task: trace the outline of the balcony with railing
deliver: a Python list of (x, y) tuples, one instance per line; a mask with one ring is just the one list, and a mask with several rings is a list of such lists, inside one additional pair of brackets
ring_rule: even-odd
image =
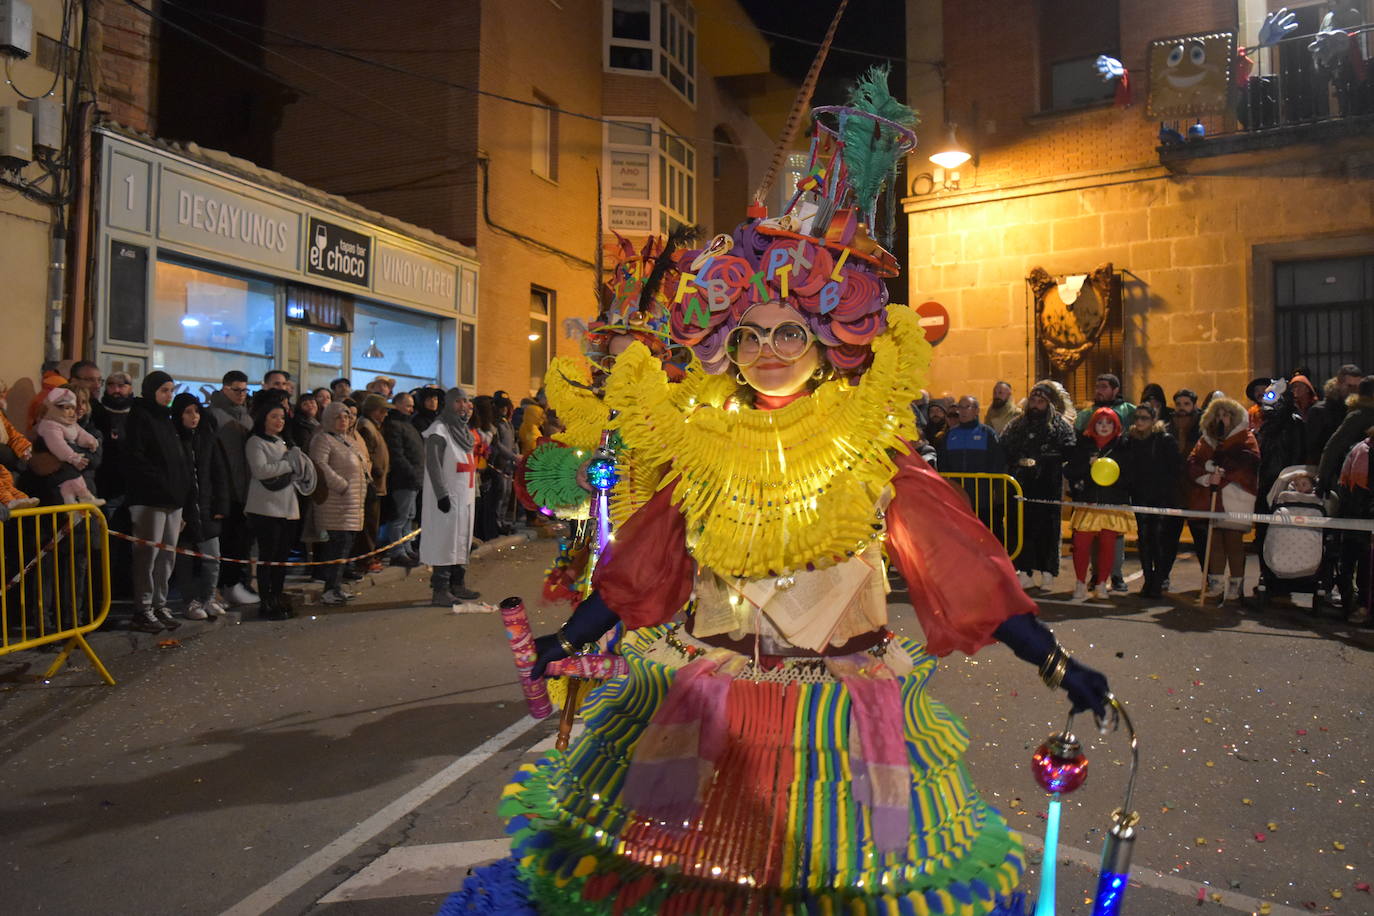
[(1161, 128), (1158, 152), (1163, 165), (1181, 164), (1192, 159), (1279, 149), (1297, 144), (1330, 144), (1364, 140), (1374, 146), (1374, 24), (1365, 24), (1345, 30), (1293, 36), (1270, 47), (1252, 49), (1237, 58), (1237, 76), (1232, 85), (1228, 111), (1185, 121), (1166, 121)]

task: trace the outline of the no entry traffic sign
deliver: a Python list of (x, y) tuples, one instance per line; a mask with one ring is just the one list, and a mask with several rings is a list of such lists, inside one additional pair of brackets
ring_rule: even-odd
[(933, 345), (937, 344), (947, 335), (950, 325), (950, 318), (948, 310), (938, 302), (932, 301), (927, 301), (916, 307), (920, 325), (923, 329), (928, 342)]

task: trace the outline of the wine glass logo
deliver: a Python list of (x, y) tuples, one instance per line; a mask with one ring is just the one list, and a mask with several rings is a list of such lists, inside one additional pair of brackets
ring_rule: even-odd
[(322, 255), (328, 243), (328, 232), (326, 228), (323, 224), (317, 224), (315, 229), (314, 244), (310, 256), (311, 264), (316, 267), (320, 266), (323, 260)]

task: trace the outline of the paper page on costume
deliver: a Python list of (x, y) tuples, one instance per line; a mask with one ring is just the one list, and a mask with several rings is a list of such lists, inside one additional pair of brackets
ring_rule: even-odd
[(731, 590), (719, 577), (712, 573), (697, 576), (695, 587), (696, 605), (692, 631), (694, 636), (701, 638), (733, 632), (741, 630), (756, 606), (746, 600), (737, 605), (732, 605), (729, 600)]
[(818, 651), (830, 643), (860, 592), (874, 578), (874, 568), (862, 557), (856, 557), (828, 568), (794, 574), (795, 586), (782, 590), (775, 589), (772, 598), (763, 605), (763, 611), (788, 641), (795, 646)]

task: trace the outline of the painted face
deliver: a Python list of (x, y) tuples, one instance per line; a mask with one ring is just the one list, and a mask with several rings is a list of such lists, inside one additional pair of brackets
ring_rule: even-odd
[(799, 393), (820, 365), (821, 356), (800, 314), (793, 308), (778, 302), (770, 302), (754, 306), (744, 316), (744, 320), (732, 335), (733, 352), (731, 357), (736, 363), (747, 384), (756, 391), (770, 396), (784, 396)]
[(1109, 420), (1104, 418), (1096, 421), (1093, 426), (1094, 432), (1100, 436), (1110, 436), (1114, 431), (1114, 424)]
[(1174, 115), (1187, 117), (1214, 112), (1224, 107), (1229, 83), (1230, 62), (1234, 54), (1234, 37), (1232, 33), (1213, 33), (1151, 43), (1148, 55), (1150, 82), (1148, 102), (1150, 113), (1160, 116)]
[(169, 406), (174, 396), (175, 388), (175, 382), (169, 381), (159, 387), (155, 393), (155, 399), (158, 404), (162, 406)]

